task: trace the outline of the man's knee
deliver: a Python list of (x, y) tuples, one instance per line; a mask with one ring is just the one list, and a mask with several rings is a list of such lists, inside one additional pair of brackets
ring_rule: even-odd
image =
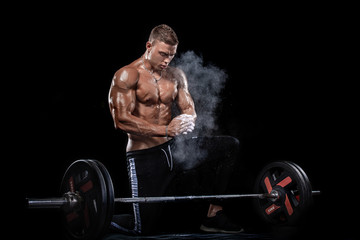
[(235, 149), (238, 149), (236, 150), (240, 149), (240, 142), (237, 138), (230, 136), (228, 136), (229, 142), (230, 142), (229, 145)]
[(221, 140), (220, 140), (224, 149), (227, 154), (233, 155), (237, 155), (239, 151), (241, 146), (240, 142), (237, 138), (230, 136), (223, 136)]

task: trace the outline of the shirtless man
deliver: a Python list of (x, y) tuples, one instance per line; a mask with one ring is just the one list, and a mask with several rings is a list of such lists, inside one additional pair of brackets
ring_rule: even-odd
[[(188, 89), (187, 78), (182, 70), (169, 66), (177, 51), (178, 39), (173, 29), (164, 24), (153, 28), (146, 44), (146, 51), (142, 56), (130, 64), (121, 68), (114, 74), (109, 93), (109, 104), (115, 127), (127, 133), (128, 141), (126, 148), (128, 169), (130, 185), (133, 197), (144, 196), (160, 196), (166, 194), (167, 190), (175, 176), (184, 169), (177, 163), (173, 153), (176, 149), (176, 137), (192, 132), (195, 127), (196, 115), (194, 103)], [(160, 214), (160, 206), (153, 204), (149, 205), (133, 203), (134, 214), (132, 226), (123, 227), (120, 222), (112, 221), (112, 228), (123, 231), (139, 234), (153, 233)], [(218, 203), (214, 203), (209, 206), (206, 220), (200, 228), (205, 231), (216, 232), (239, 232), (243, 229), (230, 222), (222, 212), (222, 206)], [(218, 155), (220, 159), (226, 159), (225, 154), (234, 153), (226, 160), (222, 160), (229, 170), (233, 164), (238, 143), (236, 139), (230, 138), (222, 138), (217, 141), (211, 140), (213, 147), (206, 143), (207, 138), (192, 138), (201, 147), (207, 146), (213, 150), (218, 149), (219, 142), (227, 142), (227, 146), (221, 151), (216, 150), (218, 154), (208, 154), (212, 155)], [(181, 114), (175, 117), (172, 116), (172, 108), (174, 102)], [(216, 188), (226, 188), (226, 181), (218, 181), (222, 184)], [(224, 174), (230, 172), (224, 170), (221, 177), (228, 178)], [(186, 152), (186, 148), (181, 150)]]

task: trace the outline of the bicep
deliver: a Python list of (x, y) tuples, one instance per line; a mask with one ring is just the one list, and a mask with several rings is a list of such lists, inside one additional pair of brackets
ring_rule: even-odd
[(193, 100), (188, 90), (184, 88), (180, 88), (178, 89), (177, 104), (182, 114), (186, 114), (195, 115), (195, 108)]
[(114, 118), (118, 118), (126, 114), (132, 113), (135, 107), (136, 94), (135, 93), (137, 78), (136, 74), (131, 74), (127, 71), (125, 72), (117, 72), (114, 76), (110, 90), (109, 95), (109, 103), (112, 114)]
[(117, 112), (118, 114), (121, 113), (127, 112), (131, 113), (134, 110), (135, 106), (135, 90), (131, 89), (125, 89), (118, 86), (113, 86), (110, 92), (109, 99), (109, 103), (112, 109), (113, 110)]
[(188, 89), (188, 85), (187, 80), (185, 73), (181, 70), (180, 69), (176, 69), (176, 76), (178, 83), (178, 93), (176, 101), (179, 108), (182, 114), (188, 114), (196, 116), (194, 103), (190, 93)]

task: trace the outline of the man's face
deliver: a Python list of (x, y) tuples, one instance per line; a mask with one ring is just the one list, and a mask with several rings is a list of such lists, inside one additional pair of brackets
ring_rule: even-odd
[(150, 63), (154, 70), (160, 71), (166, 68), (174, 57), (176, 53), (177, 47), (177, 45), (170, 45), (160, 41), (155, 40), (153, 43), (147, 42), (146, 46), (148, 50), (149, 54), (148, 55), (148, 59)]

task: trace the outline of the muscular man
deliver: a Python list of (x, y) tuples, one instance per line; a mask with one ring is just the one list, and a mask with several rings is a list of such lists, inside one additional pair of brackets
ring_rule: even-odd
[[(190, 166), (182, 161), (176, 161), (181, 154), (188, 161), (192, 161), (192, 153), (182, 145), (179, 137), (192, 132), (195, 128), (196, 114), (194, 103), (188, 89), (187, 78), (182, 70), (169, 66), (177, 51), (178, 39), (173, 29), (163, 24), (153, 28), (146, 44), (146, 51), (142, 56), (128, 65), (121, 68), (114, 74), (109, 93), (109, 104), (115, 127), (127, 133), (128, 141), (126, 148), (129, 179), (133, 197), (142, 196), (161, 196), (177, 189), (174, 185), (181, 185), (176, 177), (189, 170), (207, 166), (213, 170), (210, 177), (214, 183), (207, 183), (204, 191), (197, 187), (198, 193), (221, 194), (225, 191), (231, 169), (235, 162), (238, 145), (238, 141), (230, 137), (194, 137), (184, 140), (198, 151), (208, 150), (204, 158)], [(119, 218), (114, 217), (111, 228), (139, 234), (153, 233), (160, 221), (162, 204), (142, 204), (134, 203), (133, 208), (134, 212), (132, 224), (125, 226)], [(223, 214), (221, 203), (214, 202), (209, 206), (205, 220), (201, 226), (202, 230), (212, 232), (241, 232), (242, 228), (230, 222), (228, 218)], [(172, 116), (172, 108), (175, 103), (181, 115)]]

